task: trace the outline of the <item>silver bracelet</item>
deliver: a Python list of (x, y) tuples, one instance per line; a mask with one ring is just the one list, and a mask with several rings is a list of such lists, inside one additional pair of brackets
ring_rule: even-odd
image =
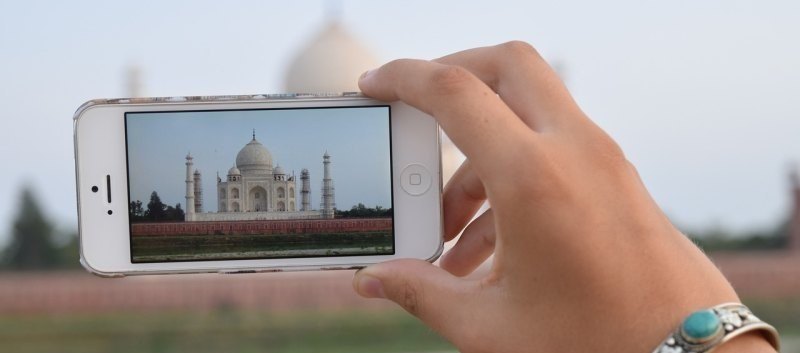
[(656, 348), (652, 353), (704, 353), (711, 352), (721, 344), (735, 337), (750, 331), (760, 330), (776, 351), (779, 351), (779, 337), (776, 329), (758, 318), (745, 306), (739, 303), (725, 303), (709, 309), (697, 311), (691, 314), (683, 321), (682, 325)]

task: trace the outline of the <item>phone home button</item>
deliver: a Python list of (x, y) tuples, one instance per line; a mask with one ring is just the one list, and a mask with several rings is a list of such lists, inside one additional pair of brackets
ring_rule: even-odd
[(418, 196), (424, 194), (430, 189), (432, 182), (430, 174), (426, 168), (419, 164), (411, 164), (406, 166), (401, 173), (400, 180), (402, 189), (407, 193), (413, 196)]

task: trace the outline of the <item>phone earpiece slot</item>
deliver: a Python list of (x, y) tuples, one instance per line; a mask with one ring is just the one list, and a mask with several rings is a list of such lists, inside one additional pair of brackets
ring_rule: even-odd
[(111, 184), (110, 175), (108, 175), (106, 176), (107, 188), (107, 199), (108, 203), (111, 203)]

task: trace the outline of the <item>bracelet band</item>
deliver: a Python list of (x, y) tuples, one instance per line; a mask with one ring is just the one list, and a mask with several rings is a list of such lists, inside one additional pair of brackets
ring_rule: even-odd
[(725, 303), (706, 310), (697, 311), (688, 316), (679, 328), (674, 332), (655, 349), (652, 353), (704, 353), (711, 352), (719, 345), (744, 333), (756, 330), (760, 330), (775, 350), (779, 352), (779, 337), (776, 329), (758, 318), (745, 306), (739, 303)]

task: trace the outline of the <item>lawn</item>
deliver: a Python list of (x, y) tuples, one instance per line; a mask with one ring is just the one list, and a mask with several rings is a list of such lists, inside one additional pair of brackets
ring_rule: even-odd
[(50, 315), (0, 318), (0, 352), (24, 353), (29, 352), (78, 352), (82, 353), (105, 352), (125, 353), (130, 352), (245, 352), (300, 353), (324, 352), (339, 353), (400, 353), (453, 351), (452, 346), (412, 317), (399, 310), (363, 311), (271, 313), (263, 312), (244, 312), (224, 309), (208, 313), (139, 313)]
[[(127, 352), (153, 352), (157, 353), (180, 352), (204, 353), (209, 352), (326, 353), (388, 353), (455, 352), (454, 347), (402, 310), (314, 311), (272, 313), (268, 312), (248, 312), (237, 309), (221, 309), (211, 312), (164, 312), (44, 315), (30, 316), (0, 316), (0, 353), (58, 352), (62, 353)], [(790, 299), (781, 301), (744, 300), (759, 316), (778, 327), (786, 344), (784, 353), (800, 353), (800, 299)]]
[(320, 233), (253, 235), (248, 234), (236, 235), (201, 235), (137, 236), (132, 237), (132, 252), (134, 262), (150, 262), (229, 259), (277, 258), (312, 256), (393, 254), (393, 243), (392, 230), (352, 233)]

